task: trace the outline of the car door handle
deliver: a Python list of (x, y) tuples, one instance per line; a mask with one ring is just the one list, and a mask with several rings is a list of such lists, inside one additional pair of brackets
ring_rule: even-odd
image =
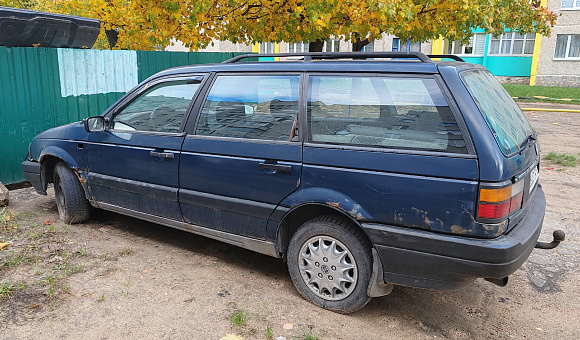
[(150, 154), (151, 157), (159, 158), (157, 157), (164, 158), (172, 159), (174, 158), (174, 154), (169, 152), (161, 152), (151, 151)]
[(281, 172), (291, 172), (292, 168), (290, 165), (285, 165), (274, 163), (259, 163), (259, 168), (263, 170), (275, 170)]

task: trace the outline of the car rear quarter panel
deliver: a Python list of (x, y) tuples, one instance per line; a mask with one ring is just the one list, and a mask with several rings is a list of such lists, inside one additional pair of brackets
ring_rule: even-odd
[(301, 188), (281, 204), (292, 206), (302, 203), (320, 201), (319, 193), (333, 192), (323, 201), (328, 205), (340, 209), (358, 221), (377, 223), (450, 233), (484, 234), (485, 230), (476, 230), (482, 227), (475, 222), (474, 217), (477, 194), (477, 160), (472, 156), (460, 156), (429, 154), (406, 154), (374, 150), (362, 150), (306, 145), (304, 149), (304, 162)]

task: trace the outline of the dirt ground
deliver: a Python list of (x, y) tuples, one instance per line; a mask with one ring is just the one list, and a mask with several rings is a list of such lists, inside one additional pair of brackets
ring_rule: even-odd
[[(59, 221), (53, 194), (39, 196), (30, 188), (12, 191), (9, 209), (13, 213), (0, 229), (0, 242), (7, 243), (0, 255), (0, 293), (0, 339), (218, 339), (230, 333), (249, 339), (285, 338), (290, 339), (411, 339), (449, 338), (454, 339), (580, 339), (580, 244), (580, 166), (566, 167), (543, 160), (540, 177), (548, 203), (541, 240), (551, 241), (554, 229), (564, 229), (568, 238), (555, 250), (535, 250), (524, 266), (511, 276), (507, 287), (501, 288), (481, 279), (459, 291), (431, 291), (397, 286), (390, 295), (373, 299), (363, 310), (351, 315), (342, 315), (320, 309), (302, 299), (293, 287), (285, 265), (282, 261), (188, 233), (103, 211), (94, 211), (88, 224), (68, 226)], [(579, 156), (580, 149), (580, 113), (528, 112), (527, 116), (539, 133), (543, 157), (551, 151)], [(523, 107), (540, 107), (526, 102)], [(237, 314), (239, 326), (232, 320)]]

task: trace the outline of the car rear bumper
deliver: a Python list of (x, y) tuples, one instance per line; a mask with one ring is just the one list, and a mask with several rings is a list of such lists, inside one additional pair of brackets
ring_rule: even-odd
[(25, 177), (27, 181), (29, 181), (38, 193), (41, 194), (46, 195), (46, 189), (42, 183), (41, 172), (41, 166), (38, 162), (34, 162), (26, 160), (21, 163), (21, 167)]
[(455, 289), (478, 278), (503, 278), (515, 272), (526, 260), (534, 248), (541, 231), (546, 203), (542, 187), (538, 186), (527, 208), (527, 214), (518, 224), (506, 234), (493, 239), (479, 239), (433, 233), (429, 231), (419, 230), (368, 223), (363, 226), (381, 259), (383, 267), (383, 278), (385, 282), (414, 287), (436, 289)]

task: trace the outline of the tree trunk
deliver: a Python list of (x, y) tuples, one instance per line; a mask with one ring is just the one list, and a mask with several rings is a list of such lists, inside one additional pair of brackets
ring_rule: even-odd
[(310, 42), (309, 45), (309, 52), (322, 52), (324, 41), (319, 39), (318, 39), (313, 42)]
[(109, 46), (111, 50), (116, 46), (118, 39), (118, 32), (114, 30), (105, 30), (106, 35)]
[(352, 43), (352, 51), (354, 52), (358, 52), (362, 51), (363, 47), (370, 43), (370, 42), (368, 39), (360, 40), (361, 39), (357, 37), (356, 41)]

